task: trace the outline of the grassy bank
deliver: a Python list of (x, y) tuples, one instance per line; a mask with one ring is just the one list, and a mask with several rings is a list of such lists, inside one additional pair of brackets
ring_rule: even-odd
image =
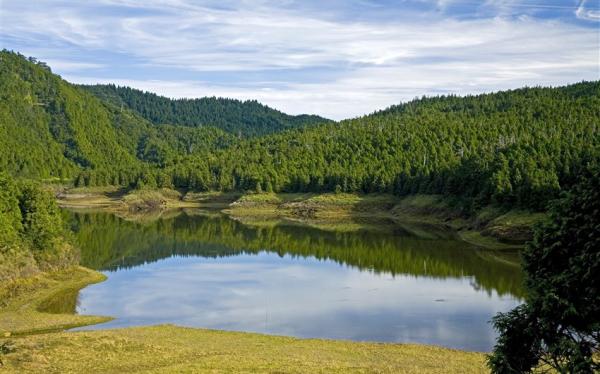
[(442, 195), (415, 195), (401, 197), (385, 194), (374, 194), (360, 195), (356, 194), (274, 193), (248, 194), (213, 192), (189, 192), (167, 189), (127, 191), (116, 187), (66, 188), (57, 193), (59, 205), (70, 208), (92, 208), (111, 211), (125, 218), (136, 219), (148, 219), (149, 214), (156, 216), (169, 209), (190, 208), (206, 208), (222, 210), (229, 215), (250, 224), (254, 221), (263, 225), (273, 219), (291, 219), (315, 226), (346, 229), (360, 227), (382, 219), (390, 220), (412, 231), (422, 232), (445, 230), (472, 244), (493, 249), (516, 248), (531, 238), (533, 224), (545, 218), (544, 214), (518, 210), (508, 210), (491, 206), (466, 214), (458, 204), (454, 204)]
[(82, 288), (90, 284), (100, 282), (105, 279), (103, 274), (81, 267), (74, 267), (69, 269), (48, 273), (42, 273), (34, 277), (20, 279), (0, 286), (0, 336), (8, 335), (12, 336), (38, 333), (47, 331), (58, 330), (103, 322), (111, 319), (106, 317), (84, 316), (72, 314), (75, 306), (71, 301), (71, 308), (56, 304), (65, 299), (65, 295), (76, 293)]
[[(61, 332), (67, 328), (103, 322), (109, 318), (69, 314), (74, 310), (72, 293), (90, 283), (103, 281), (104, 275), (78, 266), (61, 272), (40, 275), (34, 278), (22, 280), (1, 289), (3, 303), (0, 313), (0, 371), (10, 373), (36, 372), (63, 373), (101, 372), (113, 373), (138, 371), (149, 372), (324, 372), (463, 373), (485, 373), (484, 354), (467, 352), (423, 345), (368, 343), (283, 337), (258, 334), (187, 328), (168, 325), (82, 332)], [(45, 309), (58, 314), (44, 312)]]
[(318, 219), (332, 219), (386, 216), (389, 210), (400, 201), (396, 196), (380, 194), (361, 195), (341, 193), (337, 194), (292, 193), (286, 194), (264, 193), (262, 194), (247, 194), (242, 196), (230, 205), (226, 212), (238, 216), (251, 216), (255, 215), (289, 217), (298, 217)]
[(328, 225), (334, 222), (344, 222), (348, 225), (375, 219), (388, 219), (411, 231), (424, 233), (444, 229), (457, 235), (463, 240), (476, 245), (493, 249), (514, 248), (518, 247), (531, 238), (533, 224), (545, 218), (544, 214), (518, 210), (508, 210), (495, 207), (486, 207), (474, 213), (466, 214), (461, 208), (451, 204), (445, 197), (438, 195), (415, 195), (404, 197), (382, 194), (359, 195), (355, 194), (283, 194), (266, 193), (264, 194), (244, 194), (224, 211), (234, 217), (248, 222), (252, 219), (264, 220), (269, 217), (285, 218), (301, 220), (314, 225)]
[(164, 188), (158, 189), (152, 189), (130, 190), (114, 186), (100, 187), (60, 188), (54, 191), (60, 206), (70, 208), (95, 208), (109, 210), (117, 212), (132, 212), (179, 208), (226, 208), (241, 195), (237, 193), (205, 192), (197, 193)]

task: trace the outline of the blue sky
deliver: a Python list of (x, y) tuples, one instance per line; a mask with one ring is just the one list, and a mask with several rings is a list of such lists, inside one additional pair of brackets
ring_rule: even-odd
[(480, 93), (529, 85), (557, 85), (600, 78), (600, 0), (398, 0), (394, 1), (354, 0), (255, 1), (245, 0), (198, 1), (184, 0), (98, 0), (94, 1), (62, 0), (0, 0), (0, 46), (44, 61), (67, 80), (80, 83), (113, 83), (135, 87), (171, 97), (218, 96), (257, 100), (288, 113), (314, 113), (337, 119), (354, 117), (423, 95)]

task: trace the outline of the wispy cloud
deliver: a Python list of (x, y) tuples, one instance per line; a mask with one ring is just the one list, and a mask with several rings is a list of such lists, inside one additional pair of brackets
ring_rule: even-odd
[(551, 85), (598, 78), (599, 37), (597, 28), (587, 25), (598, 14), (583, 1), (571, 5), (571, 19), (565, 19), (562, 7), (558, 16), (537, 17), (530, 10), (533, 2), (494, 0), (479, 2), (453, 0), (403, 1), (384, 6), (377, 2), (333, 1), (326, 6), (316, 2), (224, 1), (150, 0), (142, 2), (130, 0), (104, 0), (92, 3), (64, 1), (27, 2), (3, 1), (0, 40), (9, 47), (45, 60), (64, 77), (78, 82), (115, 81), (175, 97), (213, 95), (241, 98), (255, 98), (285, 111), (318, 113), (335, 118), (355, 116), (424, 94), (451, 93), (471, 93), (538, 84)]
[(589, 21), (600, 21), (600, 10), (598, 9), (590, 9), (586, 7), (587, 0), (581, 0), (579, 5), (575, 13), (577, 17), (577, 18)]
[(105, 68), (106, 65), (98, 63), (86, 62), (82, 62), (66, 60), (56, 59), (44, 59), (44, 62), (55, 70), (60, 71), (74, 72), (84, 70)]

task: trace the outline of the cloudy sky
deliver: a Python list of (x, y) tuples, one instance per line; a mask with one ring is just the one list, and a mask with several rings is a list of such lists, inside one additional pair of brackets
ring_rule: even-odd
[(0, 0), (0, 46), (44, 61), (67, 80), (80, 83), (115, 83), (155, 92), (170, 97), (218, 96), (257, 100), (289, 113), (314, 113), (337, 119), (357, 116), (423, 95), (479, 93), (528, 85), (557, 85), (600, 78), (600, 0), (298, 0), (269, 1), (265, 0), (93, 0)]

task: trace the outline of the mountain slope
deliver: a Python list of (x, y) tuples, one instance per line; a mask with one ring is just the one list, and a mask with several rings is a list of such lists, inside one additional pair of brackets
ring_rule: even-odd
[(570, 185), (587, 165), (600, 161), (600, 82), (585, 82), (558, 88), (529, 88), (468, 97), (440, 97), (417, 100), (357, 119), (281, 133), (241, 142), (217, 154), (216, 160), (209, 165), (202, 160), (189, 160), (189, 169), (202, 174), (207, 187), (220, 189), (254, 189), (284, 191), (310, 191), (385, 192), (399, 194), (430, 193), (466, 196), (476, 205), (492, 202), (541, 209), (566, 186)]
[[(4, 50), (0, 55), (0, 167), (13, 175), (32, 178), (74, 177), (78, 185), (102, 185), (106, 184), (174, 186), (199, 190), (334, 191), (367, 193), (382, 192), (398, 194), (431, 193), (466, 197), (475, 208), (490, 203), (543, 209), (548, 201), (574, 182), (583, 169), (600, 161), (600, 82), (585, 82), (557, 88), (528, 88), (467, 97), (449, 96), (419, 99), (359, 118), (340, 122), (290, 128), (271, 134), (239, 140), (237, 135), (209, 126), (155, 125), (123, 103), (119, 92), (131, 92), (140, 108), (152, 109), (156, 99), (158, 114), (163, 106), (200, 110), (198, 103), (212, 103), (211, 99), (173, 101), (131, 89), (95, 85), (97, 93), (107, 93), (101, 100), (80, 87), (70, 84), (53, 74), (45, 65)], [(242, 114), (245, 103), (223, 100), (224, 108), (233, 105), (231, 111), (210, 112), (225, 122)], [(181, 120), (195, 112), (164, 112)], [(251, 111), (248, 116), (256, 120), (262, 118)], [(259, 105), (270, 116), (271, 109)], [(226, 128), (232, 131), (241, 131), (241, 127)]]
[(3, 50), (0, 54), (0, 143), (0, 166), (14, 174), (29, 177), (69, 176), (78, 168), (107, 168), (118, 165), (131, 165), (136, 163), (135, 157), (124, 148), (115, 133), (110, 113), (89, 93), (79, 90), (52, 73), (47, 66), (32, 59), (26, 60), (23, 56)]
[(99, 85), (79, 86), (92, 93), (99, 98), (118, 106), (125, 106), (155, 124), (171, 124), (198, 127), (203, 126), (214, 126), (232, 134), (244, 136), (260, 136), (273, 133), (287, 129), (304, 127), (332, 121), (315, 115), (305, 115), (291, 116), (261, 104), (255, 100), (249, 101), (210, 97), (195, 99), (171, 99), (128, 87), (120, 87), (112, 85)]
[(141, 170), (151, 167), (160, 167), (183, 155), (204, 153), (215, 148), (226, 147), (234, 138), (218, 129), (209, 127), (197, 128), (166, 126), (157, 127), (131, 111), (100, 100), (88, 92), (63, 80), (52, 72), (45, 64), (5, 50), (0, 53), (0, 170), (8, 171), (12, 175), (29, 178), (72, 178), (84, 170), (95, 170), (99, 171), (86, 183), (97, 184), (115, 183), (126, 184), (136, 180)]

